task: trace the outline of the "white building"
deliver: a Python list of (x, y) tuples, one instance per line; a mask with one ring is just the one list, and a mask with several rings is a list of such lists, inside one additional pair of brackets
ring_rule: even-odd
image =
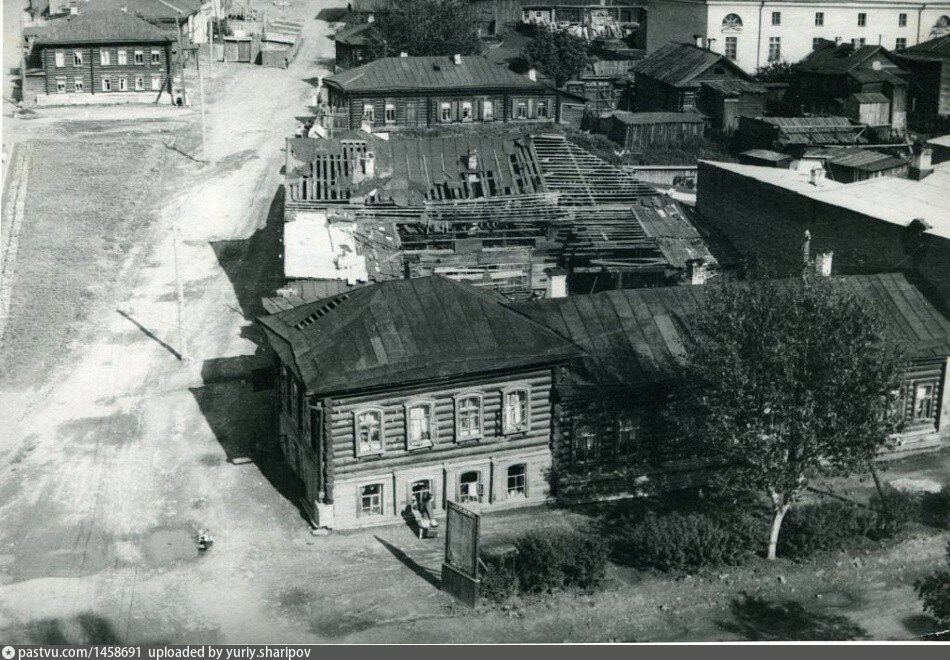
[(647, 53), (653, 52), (670, 41), (693, 42), (702, 37), (710, 49), (730, 57), (750, 73), (772, 61), (796, 62), (810, 53), (816, 39), (852, 41), (898, 50), (950, 32), (950, 0), (936, 0), (932, 2), (909, 2), (901, 0), (649, 0), (649, 19), (647, 31)]

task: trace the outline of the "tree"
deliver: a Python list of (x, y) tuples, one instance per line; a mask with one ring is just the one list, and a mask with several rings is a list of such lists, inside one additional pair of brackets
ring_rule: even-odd
[(525, 46), (520, 57), (520, 68), (524, 70), (535, 68), (554, 80), (557, 87), (560, 87), (583, 71), (589, 60), (589, 48), (586, 40), (574, 36), (565, 31), (551, 30), (544, 26), (540, 26), (534, 31), (534, 35)]
[(843, 475), (868, 467), (898, 427), (898, 403), (902, 363), (899, 349), (885, 337), (882, 321), (867, 302), (848, 292), (832, 278), (808, 274), (797, 278), (722, 284), (710, 290), (700, 308), (687, 349), (684, 379), (687, 391), (674, 406), (681, 436), (688, 449), (720, 461), (714, 484), (734, 492), (759, 492), (766, 496), (773, 514), (766, 555), (774, 560), (782, 521), (813, 479), (820, 476)]
[(369, 49), (371, 58), (398, 56), (402, 51), (412, 56), (437, 55), (472, 55), (481, 53), (481, 43), (478, 33), (478, 27), (470, 3), (460, 0), (387, 0), (385, 4), (375, 12), (375, 31)]
[(792, 64), (783, 60), (770, 63), (758, 68), (753, 76), (754, 80), (764, 83), (771, 82), (784, 82), (786, 83), (791, 81), (792, 68)]
[[(915, 582), (915, 590), (923, 602), (924, 610), (933, 616), (942, 625), (950, 627), (950, 570), (945, 569), (936, 572)], [(950, 569), (950, 542), (947, 546), (947, 559), (948, 569)]]

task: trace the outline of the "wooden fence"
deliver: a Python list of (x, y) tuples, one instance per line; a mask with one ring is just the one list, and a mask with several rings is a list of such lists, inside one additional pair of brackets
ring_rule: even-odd
[(656, 165), (638, 166), (623, 166), (623, 170), (645, 183), (657, 186), (671, 186), (691, 179), (694, 188), (698, 179), (698, 166), (688, 166), (684, 165), (676, 166)]

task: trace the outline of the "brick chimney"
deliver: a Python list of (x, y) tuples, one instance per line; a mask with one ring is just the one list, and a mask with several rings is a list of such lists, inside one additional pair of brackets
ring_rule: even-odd
[(932, 159), (932, 149), (928, 147), (924, 147), (914, 150), (913, 158), (908, 176), (913, 180), (919, 181), (925, 178), (933, 172)]
[(815, 262), (815, 274), (822, 277), (829, 277), (832, 272), (832, 266), (833, 252), (822, 252), (817, 255)]
[(544, 271), (548, 279), (546, 294), (546, 298), (562, 298), (567, 297), (567, 285), (566, 281), (567, 275), (567, 271), (562, 268), (557, 267), (547, 269)]
[(537, 70), (534, 68), (530, 68), (527, 72), (527, 77), (532, 81), (537, 81)]
[(461, 54), (457, 54), (453, 55), (453, 63), (456, 65), (460, 65), (462, 60), (462, 58)]
[(701, 285), (706, 283), (708, 276), (706, 261), (700, 258), (691, 259), (686, 262), (686, 272), (688, 284), (693, 285)]

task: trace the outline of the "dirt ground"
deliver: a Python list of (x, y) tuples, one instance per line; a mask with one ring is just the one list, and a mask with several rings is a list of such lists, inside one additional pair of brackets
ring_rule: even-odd
[[(52, 642), (576, 641), (849, 638), (906, 639), (930, 630), (911, 588), (914, 579), (940, 561), (946, 536), (916, 527), (899, 543), (855, 553), (833, 553), (803, 564), (753, 562), (750, 566), (675, 580), (613, 565), (605, 591), (588, 596), (561, 595), (547, 602), (470, 612), (439, 591), (440, 541), (418, 541), (405, 526), (313, 537), (293, 502), (295, 484), (272, 451), (272, 391), (261, 387), (259, 336), (250, 319), (261, 311), (259, 299), (280, 285), (281, 151), (312, 91), (308, 80), (325, 73), (332, 50), (324, 11), (338, 3), (296, 1), (285, 13), (305, 21), (304, 46), (290, 70), (218, 64), (207, 82), (207, 165), (199, 164), (199, 109), (139, 108), (45, 109), (30, 120), (4, 118), (4, 141), (33, 142), (37, 185), (30, 188), (21, 235), (23, 265), (13, 282), (12, 325), (1, 350), (15, 356), (0, 384), (0, 638), (13, 641)], [(582, 512), (548, 508), (494, 515), (484, 519), (485, 543), (503, 544), (530, 526), (579, 526), (593, 521)], [(895, 466), (886, 479), (923, 473), (946, 484), (950, 469), (950, 452)], [(176, 329), (173, 229), (181, 236), (176, 254), (184, 277), (186, 361)], [(209, 528), (217, 539), (211, 552), (199, 556), (193, 537), (199, 528)], [(120, 201), (102, 193), (103, 185), (122, 190)], [(59, 180), (72, 197), (54, 195)], [(834, 486), (864, 490), (866, 482)]]

